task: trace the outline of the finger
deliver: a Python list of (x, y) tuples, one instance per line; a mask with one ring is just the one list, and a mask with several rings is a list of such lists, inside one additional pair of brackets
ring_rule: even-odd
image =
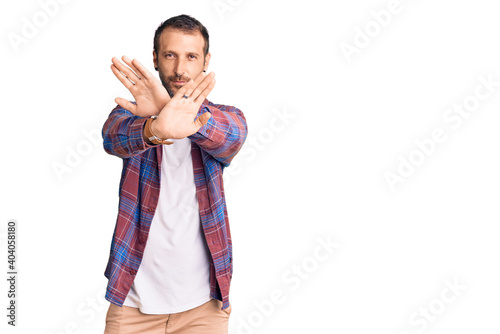
[(141, 76), (147, 80), (150, 80), (152, 76), (151, 72), (148, 71), (138, 60), (134, 59), (133, 58), (132, 63), (137, 70), (136, 72), (140, 73)]
[(112, 64), (111, 67), (111, 69), (116, 77), (117, 77), (128, 90), (131, 90), (134, 85), (122, 72), (118, 70), (114, 64)]
[(189, 96), (193, 98), (193, 100), (197, 98), (202, 91), (210, 84), (213, 79), (215, 75), (213, 72), (210, 72), (209, 74), (204, 77), (202, 81), (197, 84), (195, 88), (189, 95)]
[(206, 112), (204, 113), (198, 117), (196, 119), (194, 122), (194, 126), (196, 127), (196, 131), (197, 131), (203, 126), (208, 123), (208, 122), (211, 117), (212, 116), (210, 112)]
[(193, 92), (203, 81), (206, 77), (205, 73), (203, 72), (201, 72), (194, 80), (194, 85), (186, 91), (185, 95), (192, 97)]
[(133, 63), (131, 59), (126, 56), (122, 56), (122, 58), (123, 62), (131, 68), (133, 72), (137, 77), (140, 81), (141, 80), (143, 76), (142, 75), (138, 70)]
[[(141, 79), (140, 78), (135, 71), (134, 71), (130, 68), (126, 66), (115, 57), (113, 57), (112, 60), (113, 64), (127, 77), (131, 80), (135, 82), (136, 82)], [(127, 59), (129, 63), (132, 61), (125, 56), (123, 56), (122, 59)]]
[(211, 92), (215, 85), (215, 78), (213, 78), (209, 85), (203, 89), (194, 100), (194, 102), (201, 105), (205, 99), (209, 94)]
[(123, 73), (127, 77), (131, 80), (135, 82), (137, 82), (139, 79), (135, 72), (134, 72), (129, 68), (121, 63), (116, 57), (114, 57), (112, 58), (112, 62), (116, 67), (117, 69)]
[(181, 87), (173, 97), (173, 98), (178, 99), (184, 98), (182, 97), (185, 95), (187, 95), (188, 90), (192, 90), (194, 87), (194, 83), (193, 79), (190, 79), (185, 85)]
[(140, 81), (141, 80), (143, 79), (147, 80), (151, 79), (152, 75), (151, 74), (138, 60), (134, 59), (132, 60), (126, 56), (123, 56), (122, 59), (134, 72), (138, 77)]
[(137, 106), (125, 99), (121, 98), (116, 98), (115, 101), (119, 106), (129, 111), (134, 114), (136, 114)]

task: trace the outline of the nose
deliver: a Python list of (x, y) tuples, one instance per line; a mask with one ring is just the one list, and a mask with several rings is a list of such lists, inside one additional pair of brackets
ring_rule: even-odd
[(185, 61), (181, 59), (178, 59), (176, 63), (175, 69), (174, 69), (176, 76), (180, 77), (184, 75), (185, 73)]

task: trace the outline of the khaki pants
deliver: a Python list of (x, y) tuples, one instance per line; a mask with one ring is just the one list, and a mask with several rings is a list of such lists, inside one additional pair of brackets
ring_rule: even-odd
[(138, 308), (124, 306), (120, 307), (111, 303), (106, 316), (106, 325), (104, 334), (167, 334), (196, 334), (200, 333), (213, 334), (228, 334), (228, 322), (231, 311), (231, 306), (221, 311), (222, 302), (212, 298), (211, 300), (193, 309), (178, 313), (157, 315), (153, 314), (142, 314)]

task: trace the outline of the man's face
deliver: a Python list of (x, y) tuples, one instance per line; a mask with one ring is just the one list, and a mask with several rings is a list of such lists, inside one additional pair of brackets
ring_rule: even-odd
[(207, 68), (210, 58), (210, 52), (204, 57), (204, 49), (205, 43), (203, 37), (198, 30), (192, 34), (187, 34), (179, 30), (167, 28), (161, 33), (158, 51), (158, 56), (153, 50), (154, 64), (158, 69), (161, 82), (168, 92), (171, 97), (184, 85), (191, 79), (195, 79), (197, 75)]

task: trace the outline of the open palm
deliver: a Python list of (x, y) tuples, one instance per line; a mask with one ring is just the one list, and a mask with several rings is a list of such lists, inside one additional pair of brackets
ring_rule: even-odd
[(155, 134), (164, 139), (182, 139), (197, 132), (201, 127), (207, 123), (211, 116), (208, 111), (196, 118), (201, 105), (215, 85), (214, 73), (212, 72), (205, 76), (204, 73), (200, 73), (195, 79), (190, 81), (180, 89), (176, 93), (160, 112), (157, 118), (152, 124), (152, 129)]
[(121, 58), (129, 67), (125, 66), (115, 57), (112, 58), (112, 62), (111, 69), (115, 75), (131, 93), (134, 96), (136, 105), (123, 98), (116, 98), (115, 102), (122, 107), (128, 110), (134, 114), (141, 117), (148, 117), (153, 115), (157, 115), (170, 100), (170, 97), (167, 91), (158, 79), (149, 72), (140, 62), (135, 59), (131, 61), (128, 57), (124, 56)]

